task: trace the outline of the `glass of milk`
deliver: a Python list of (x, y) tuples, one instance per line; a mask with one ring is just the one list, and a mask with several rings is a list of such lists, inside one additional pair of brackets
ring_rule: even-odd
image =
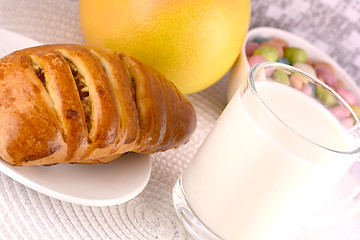
[[(176, 212), (187, 229), (196, 239), (231, 239), (249, 240), (290, 239), (302, 228), (329, 193), (345, 174), (359, 156), (360, 148), (360, 136), (359, 119), (348, 104), (335, 92), (320, 81), (290, 66), (277, 63), (262, 63), (253, 67), (249, 72), (247, 81), (240, 87), (219, 118), (216, 124), (185, 171), (174, 186), (173, 199)], [(343, 111), (346, 116), (339, 117), (338, 111)]]

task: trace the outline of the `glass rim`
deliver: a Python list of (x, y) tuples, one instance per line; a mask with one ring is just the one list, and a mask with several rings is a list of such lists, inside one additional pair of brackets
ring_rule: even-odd
[(339, 154), (348, 154), (348, 155), (360, 153), (360, 136), (358, 137), (359, 143), (352, 149), (346, 150), (348, 151), (337, 150), (327, 147), (313, 141), (307, 137), (299, 133), (289, 126), (268, 107), (266, 103), (262, 98), (258, 92), (255, 83), (255, 76), (257, 72), (263, 69), (268, 68), (280, 68), (285, 69), (292, 73), (295, 73), (306, 79), (319, 85), (336, 97), (337, 101), (338, 101), (350, 112), (351, 116), (354, 120), (355, 124), (359, 129), (359, 135), (360, 133), (360, 119), (348, 103), (333, 89), (323, 82), (303, 71), (292, 66), (283, 63), (273, 62), (262, 62), (256, 64), (250, 68), (247, 79), (248, 87), (262, 107), (264, 107), (268, 114), (272, 115), (278, 121), (289, 130), (294, 133), (298, 136), (316, 146), (328, 151)]

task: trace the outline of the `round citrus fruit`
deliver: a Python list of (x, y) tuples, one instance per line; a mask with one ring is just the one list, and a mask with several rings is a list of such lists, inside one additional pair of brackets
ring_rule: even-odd
[(205, 89), (217, 81), (230, 69), (240, 52), (243, 41), (247, 32), (250, 18), (250, 0), (226, 1), (222, 0), (110, 0), (80, 0), (79, 7), (80, 22), (84, 38), (87, 44), (99, 47), (108, 48), (127, 53), (154, 68), (175, 84), (185, 95)]

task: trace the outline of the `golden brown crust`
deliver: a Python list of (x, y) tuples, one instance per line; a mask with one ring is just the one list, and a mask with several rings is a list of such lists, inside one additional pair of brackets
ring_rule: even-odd
[(0, 158), (13, 165), (28, 165), (51, 164), (64, 162), (79, 163), (87, 163), (110, 162), (126, 152), (152, 153), (169, 149), (186, 143), (195, 129), (196, 117), (193, 107), (176, 88), (159, 73), (128, 55), (109, 50), (101, 49), (80, 45), (62, 44), (64, 45), (47, 45), (16, 51), (0, 60)]

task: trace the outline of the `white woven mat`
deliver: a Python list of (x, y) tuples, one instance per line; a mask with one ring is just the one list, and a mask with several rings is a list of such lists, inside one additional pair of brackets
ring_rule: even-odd
[[(207, 90), (187, 97), (196, 108), (198, 119), (198, 126), (190, 142), (178, 149), (152, 155), (153, 168), (149, 184), (138, 197), (123, 204), (110, 207), (89, 207), (72, 204), (54, 199), (32, 190), (14, 181), (4, 174), (0, 174), (0, 239), (190, 239), (178, 220), (172, 206), (171, 191), (173, 184), (191, 159), (226, 104), (225, 92), (226, 86), (225, 78)], [(312, 41), (337, 60), (360, 83), (360, 27), (358, 23), (360, 16), (360, 1), (292, 0), (294, 1), (278, 0), (269, 2), (258, 0), (252, 2), (253, 12), (251, 27), (260, 26), (270, 26), (277, 27), (301, 34), (307, 39)], [(78, 20), (78, 1), (65, 0), (61, 1), (52, 0), (0, 0), (0, 27), (19, 33), (44, 43), (83, 43)], [(360, 215), (340, 225), (315, 231), (303, 230), (296, 239), (330, 239), (353, 240), (360, 239)]]

